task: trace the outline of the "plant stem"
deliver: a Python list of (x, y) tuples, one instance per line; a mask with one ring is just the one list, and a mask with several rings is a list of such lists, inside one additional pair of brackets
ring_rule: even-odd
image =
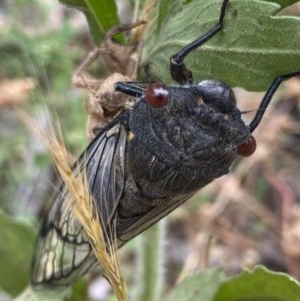
[(138, 263), (139, 267), (138, 268), (140, 272), (138, 274), (138, 289), (135, 300), (138, 301), (157, 301), (161, 299), (163, 284), (163, 267), (164, 245), (164, 235), (165, 221), (161, 221), (149, 229), (139, 236), (138, 253), (139, 260)]

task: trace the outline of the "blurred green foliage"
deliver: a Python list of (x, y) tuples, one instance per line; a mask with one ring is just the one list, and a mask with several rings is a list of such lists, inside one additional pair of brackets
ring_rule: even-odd
[[(57, 2), (53, 4), (49, 2), (36, 0), (28, 1), (13, 0), (0, 3), (4, 14), (0, 16), (1, 20), (0, 41), (0, 83), (6, 82), (13, 83), (21, 79), (30, 78), (36, 83), (35, 88), (25, 95), (23, 101), (27, 111), (41, 120), (43, 127), (43, 118), (45, 113), (52, 115), (54, 124), (59, 121), (62, 127), (67, 145), (76, 156), (86, 147), (85, 128), (85, 112), (84, 95), (76, 88), (72, 88), (70, 80), (73, 73), (84, 56), (87, 49), (80, 44), (82, 38), (72, 25), (69, 18), (64, 16), (69, 14)], [(1, 211), (0, 220), (0, 254), (1, 258), (0, 289), (13, 296), (19, 294), (28, 284), (30, 267), (36, 233), (33, 229), (33, 225), (38, 213), (43, 210), (51, 196), (50, 191), (55, 177), (49, 157), (41, 143), (22, 123), (9, 101), (15, 101), (9, 99), (7, 104), (0, 109), (0, 138), (1, 142), (0, 155), (0, 206), (7, 214)], [(86, 291), (81, 284), (80, 290), (76, 289), (71, 300), (80, 300)], [(56, 20), (50, 19), (57, 16)], [(11, 217), (16, 215), (17, 219)]]
[[(83, 95), (71, 86), (70, 79), (79, 62), (85, 54), (85, 49), (74, 41), (80, 41), (80, 36), (75, 32), (67, 18), (62, 17), (56, 22), (61, 22), (59, 29), (54, 29), (50, 16), (59, 4), (50, 8), (48, 3), (36, 0), (30, 1), (8, 1), (3, 8), (7, 12), (0, 36), (0, 80), (8, 80), (12, 82), (17, 79), (32, 78), (36, 83), (36, 88), (27, 95), (26, 105), (29, 112), (39, 115), (44, 106), (51, 109), (50, 114), (56, 115), (62, 126), (68, 146), (78, 155), (84, 148), (86, 144), (84, 131), (85, 127), (85, 109)], [(34, 153), (35, 147), (29, 147), (34, 143), (39, 144), (28, 130), (23, 125), (10, 106), (1, 108), (0, 117), (1, 130), (0, 137), (2, 146), (0, 150), (0, 180), (1, 184), (0, 197), (0, 206), (13, 213), (15, 202), (20, 205), (21, 200), (14, 200), (21, 183), (34, 186), (30, 181), (30, 171), (28, 171), (28, 160), (33, 154), (32, 165), (43, 171), (50, 167), (47, 153), (43, 150), (39, 150)]]
[[(28, 284), (28, 277), (36, 232), (31, 224), (23, 220), (14, 219), (0, 211), (0, 241), (1, 239), (0, 256), (1, 259), (0, 264), (0, 287), (10, 294), (15, 295), (19, 294)], [(11, 252), (14, 250), (18, 250), (18, 252)]]

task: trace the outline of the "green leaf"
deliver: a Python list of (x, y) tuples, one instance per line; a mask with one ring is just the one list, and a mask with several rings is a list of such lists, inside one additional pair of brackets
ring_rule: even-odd
[(270, 271), (263, 267), (258, 267), (251, 271), (245, 271), (240, 275), (232, 278), (224, 282), (214, 300), (215, 301), (240, 301), (244, 300), (251, 301), (269, 301), (273, 300), (280, 301), (298, 301), (300, 297), (300, 285), (296, 280), (286, 274), (274, 272)]
[(158, 9), (157, 28), (157, 32), (159, 32), (162, 25), (166, 19), (170, 16), (174, 15), (176, 12), (176, 7), (179, 7), (172, 4), (174, 4), (174, 0), (162, 0), (158, 2)]
[(0, 259), (0, 287), (10, 294), (14, 296), (18, 294), (28, 285), (29, 279), (29, 273), (32, 257), (34, 244), (36, 233), (33, 228), (25, 222), (13, 218), (0, 211)]
[(58, 287), (60, 286), (52, 287), (39, 287), (35, 289), (31, 286), (26, 287), (26, 289), (18, 296), (13, 301), (41, 301), (39, 300), (46, 301), (76, 301), (87, 300), (87, 282), (85, 279), (81, 279), (75, 283), (72, 288), (70, 287)]
[(75, 283), (72, 287), (72, 295), (68, 298), (65, 300), (70, 301), (78, 301), (85, 300), (87, 299), (88, 283), (86, 279), (85, 278), (81, 278), (80, 280)]
[[(32, 288), (34, 287), (28, 286), (21, 294), (14, 299), (14, 301), (65, 301), (71, 294), (71, 292), (70, 287), (57, 287), (47, 288), (45, 287), (36, 289)], [(79, 300), (83, 300), (85, 298), (83, 298)]]
[(85, 5), (85, 1), (79, 0), (59, 0), (60, 3), (65, 5), (71, 7), (81, 10), (86, 10), (87, 8), (86, 3)]
[(269, 2), (273, 2), (278, 4), (282, 7), (280, 8), (284, 8), (290, 6), (298, 1), (298, 0), (297, 1), (293, 0), (265, 0), (263, 1)]
[(213, 269), (211, 270), (207, 270), (186, 278), (162, 301), (212, 301), (221, 284), (222, 272), (218, 269)]
[[(280, 6), (275, 3), (251, 0), (231, 0), (227, 9), (223, 30), (217, 34), (202, 46), (193, 51), (185, 60), (185, 64), (193, 73), (195, 83), (206, 78), (218, 78), (226, 82), (233, 87), (237, 86), (256, 91), (266, 90), (274, 78), (279, 75), (300, 70), (300, 18), (288, 16), (273, 16), (280, 10)], [(216, 24), (220, 13), (220, 0), (203, 0), (193, 1), (183, 4), (182, 0), (174, 0), (171, 4), (170, 0), (161, 0), (160, 7), (166, 4), (169, 8), (164, 7), (157, 23), (157, 27), (152, 27), (146, 35), (142, 59), (142, 66), (147, 66), (150, 76), (168, 83), (172, 82), (169, 70), (169, 58), (183, 47), (208, 31)]]
[[(109, 0), (60, 0), (61, 3), (78, 9), (82, 11), (85, 15), (87, 19), (89, 25), (90, 31), (95, 43), (99, 45), (101, 41), (103, 36), (107, 31), (113, 27), (118, 25), (120, 22), (117, 13), (117, 9), (115, 1)], [(123, 42), (122, 36), (118, 36), (120, 42)]]
[(88, 13), (86, 13), (86, 17), (87, 17), (90, 28), (91, 33), (96, 43), (99, 44), (100, 40), (99, 37), (100, 33), (104, 33), (113, 27), (119, 24), (119, 19), (117, 14), (117, 10), (116, 6), (115, 1), (109, 0), (84, 0), (88, 8)]

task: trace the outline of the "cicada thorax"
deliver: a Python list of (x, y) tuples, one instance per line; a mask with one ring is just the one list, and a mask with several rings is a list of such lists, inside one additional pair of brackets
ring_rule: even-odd
[[(218, 89), (223, 98), (227, 97), (224, 102), (220, 101), (218, 93), (213, 100), (207, 88), (203, 93), (203, 85), (192, 85), (184, 87), (167, 87), (161, 84), (155, 84), (148, 87), (145, 93), (132, 109), (128, 111), (128, 136), (126, 145), (125, 178), (125, 188), (123, 196), (118, 207), (118, 213), (124, 217), (140, 216), (157, 206), (169, 206), (174, 197), (191, 195), (216, 178), (228, 173), (230, 165), (237, 158), (239, 145), (250, 135), (247, 127), (242, 120), (240, 111), (236, 108), (234, 97), (230, 88), (222, 83)], [(208, 82), (204, 87), (208, 88)]]

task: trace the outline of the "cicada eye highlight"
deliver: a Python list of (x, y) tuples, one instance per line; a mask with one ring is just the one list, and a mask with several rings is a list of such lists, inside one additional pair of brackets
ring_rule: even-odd
[(153, 107), (157, 107), (157, 108), (165, 106), (168, 102), (168, 91), (166, 87), (163, 83), (153, 83), (155, 84), (151, 84), (146, 88), (145, 93), (145, 98), (148, 104)]
[(255, 138), (251, 135), (243, 143), (238, 146), (238, 155), (245, 157), (251, 156), (255, 151), (256, 149), (256, 142)]

